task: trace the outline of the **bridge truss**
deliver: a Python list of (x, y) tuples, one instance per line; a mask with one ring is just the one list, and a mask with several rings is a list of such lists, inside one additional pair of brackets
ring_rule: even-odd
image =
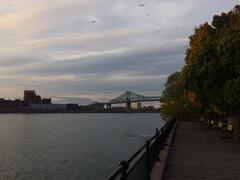
[(153, 101), (158, 101), (160, 100), (160, 96), (144, 96), (130, 91), (126, 91), (126, 92), (119, 96), (109, 101), (110, 104), (124, 103), (131, 102), (136, 102)]

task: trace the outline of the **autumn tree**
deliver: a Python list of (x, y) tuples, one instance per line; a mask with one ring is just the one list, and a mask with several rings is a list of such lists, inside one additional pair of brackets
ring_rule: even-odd
[(186, 63), (182, 71), (184, 88), (189, 99), (191, 100), (192, 104), (199, 108), (203, 112), (213, 112), (221, 115), (225, 114), (226, 115), (235, 117), (235, 129), (234, 136), (236, 139), (239, 133), (240, 115), (240, 6), (237, 6), (228, 13), (223, 13), (220, 15), (216, 15), (213, 17), (212, 26), (206, 23), (195, 29), (194, 35), (190, 36), (190, 42), (189, 47), (186, 53)]
[(165, 85), (165, 89), (162, 94), (160, 101), (161, 105), (160, 111), (163, 118), (163, 119), (168, 120), (172, 119), (173, 117), (177, 117), (178, 120), (187, 120), (192, 119), (192, 115), (196, 113), (192, 113), (191, 109), (189, 106), (187, 97), (185, 95), (183, 85), (181, 78), (181, 74), (180, 72), (176, 72), (169, 76)]

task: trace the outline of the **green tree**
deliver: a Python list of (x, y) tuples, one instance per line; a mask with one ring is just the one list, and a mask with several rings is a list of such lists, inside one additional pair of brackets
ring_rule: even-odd
[(201, 112), (208, 113), (216, 113), (220, 115), (224, 114), (235, 118), (236, 129), (235, 127), (234, 137), (237, 138), (239, 133), (240, 115), (240, 6), (237, 6), (228, 13), (223, 13), (219, 16), (217, 15), (213, 17), (212, 27), (206, 23), (195, 30), (195, 34), (190, 37), (190, 45), (186, 55), (186, 64), (182, 71), (183, 77), (183, 84), (188, 97), (191, 101)]
[(187, 98), (185, 95), (183, 86), (181, 78), (181, 74), (180, 72), (176, 72), (169, 76), (165, 85), (165, 89), (163, 92), (160, 100), (161, 104), (160, 112), (163, 119), (168, 120), (172, 119), (173, 117), (177, 117), (178, 120), (187, 120), (191, 119), (193, 114), (190, 107), (189, 106)]

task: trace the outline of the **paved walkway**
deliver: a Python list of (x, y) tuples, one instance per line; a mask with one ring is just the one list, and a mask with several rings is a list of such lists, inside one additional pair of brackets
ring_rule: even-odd
[(223, 133), (215, 128), (211, 128), (204, 125), (199, 122), (178, 122), (178, 125), (171, 149), (169, 153), (169, 157), (166, 166), (163, 178), (165, 180), (222, 180), (240, 180), (240, 140), (237, 142), (231, 139), (222, 139), (218, 137)]

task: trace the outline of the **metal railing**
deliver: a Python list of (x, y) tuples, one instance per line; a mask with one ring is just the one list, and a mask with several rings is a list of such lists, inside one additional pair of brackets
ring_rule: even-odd
[(159, 160), (159, 155), (161, 151), (162, 150), (163, 150), (166, 145), (167, 139), (169, 136), (176, 122), (176, 118), (175, 118), (169, 122), (163, 127), (160, 130), (156, 129), (155, 135), (150, 139), (146, 141), (144, 145), (131, 157), (126, 161), (121, 161), (119, 164), (119, 169), (112, 174), (108, 179), (109, 180), (151, 180), (151, 171), (156, 161)]

